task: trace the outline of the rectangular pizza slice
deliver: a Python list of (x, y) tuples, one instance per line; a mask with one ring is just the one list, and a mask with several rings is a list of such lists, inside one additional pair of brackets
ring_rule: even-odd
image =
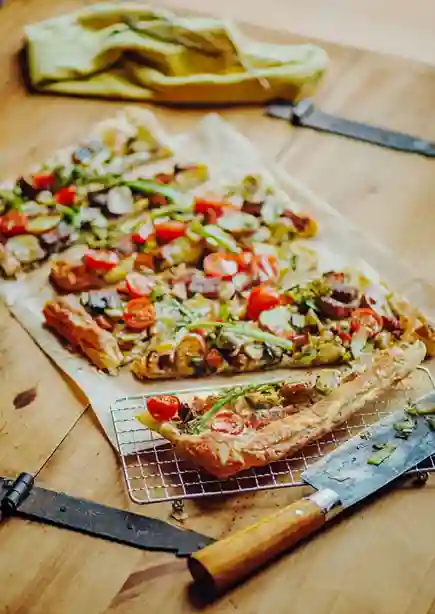
[(249, 468), (267, 465), (271, 462), (291, 456), (306, 445), (332, 431), (364, 407), (366, 403), (376, 400), (392, 386), (410, 374), (424, 358), (425, 350), (423, 343), (417, 342), (413, 344), (403, 344), (377, 353), (371, 360), (344, 372), (324, 372), (300, 383), (282, 381), (274, 383), (249, 385), (241, 388), (234, 387), (220, 395), (214, 395), (204, 398), (194, 398), (189, 403), (183, 402), (175, 395), (158, 395), (146, 398), (146, 410), (138, 416), (139, 421), (147, 427), (157, 432), (170, 442), (180, 454), (218, 478), (227, 478)]

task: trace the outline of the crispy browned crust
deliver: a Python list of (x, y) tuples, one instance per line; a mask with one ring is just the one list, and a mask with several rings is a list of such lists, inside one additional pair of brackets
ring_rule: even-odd
[(55, 330), (58, 335), (66, 340), (75, 348), (81, 351), (98, 368), (114, 372), (120, 365), (123, 357), (116, 340), (109, 332), (99, 327), (81, 305), (74, 301), (73, 297), (60, 297), (46, 303), (43, 312), (47, 326)]
[(179, 432), (173, 424), (164, 423), (158, 431), (176, 446), (176, 450), (219, 478), (226, 478), (250, 467), (262, 466), (293, 454), (304, 446), (330, 432), (349, 418), (367, 403), (374, 400), (394, 384), (409, 375), (425, 357), (425, 348), (422, 342), (386, 350), (377, 354), (370, 365), (360, 369), (353, 378), (343, 383), (329, 395), (309, 408), (271, 423), (261, 430), (246, 431), (240, 435), (231, 435), (215, 432), (208, 432), (202, 435), (187, 435)]
[(103, 282), (97, 275), (88, 270), (83, 263), (71, 263), (64, 260), (57, 260), (52, 263), (50, 274), (50, 280), (57, 289), (63, 292), (74, 293), (100, 288)]

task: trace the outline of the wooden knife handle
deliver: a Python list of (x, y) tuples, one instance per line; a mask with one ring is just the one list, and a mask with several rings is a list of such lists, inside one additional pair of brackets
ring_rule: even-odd
[(322, 509), (314, 500), (307, 498), (298, 501), (265, 518), (259, 522), (212, 544), (190, 556), (188, 562), (188, 567), (193, 578), (209, 592), (220, 593), (250, 574), (281, 553), (323, 526), (326, 520), (326, 510)]

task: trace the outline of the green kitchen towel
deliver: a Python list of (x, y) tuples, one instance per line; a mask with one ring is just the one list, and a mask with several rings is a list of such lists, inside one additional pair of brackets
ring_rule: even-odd
[(28, 71), (31, 83), (36, 90), (53, 93), (114, 98), (176, 104), (201, 103), (258, 103), (277, 98), (297, 99), (311, 94), (327, 66), (328, 59), (324, 50), (314, 45), (282, 45), (257, 42), (247, 39), (234, 24), (219, 19), (177, 16), (165, 10), (151, 9), (142, 3), (121, 3), (91, 5), (79, 11), (26, 26)]

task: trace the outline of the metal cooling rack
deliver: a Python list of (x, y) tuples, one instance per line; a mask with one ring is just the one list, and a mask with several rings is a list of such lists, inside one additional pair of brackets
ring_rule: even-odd
[[(110, 407), (121, 459), (123, 472), (130, 498), (136, 503), (143, 504), (216, 495), (238, 494), (262, 490), (304, 485), (300, 475), (312, 463), (333, 450), (341, 443), (354, 436), (387, 414), (435, 388), (435, 382), (428, 369), (420, 367), (418, 371), (406, 385), (402, 384), (380, 401), (369, 405), (340, 428), (306, 447), (294, 456), (284, 460), (273, 462), (267, 466), (248, 470), (224, 481), (218, 479), (197, 468), (176, 454), (173, 448), (159, 436), (143, 427), (136, 419), (136, 415), (144, 410), (146, 397), (160, 394), (152, 391), (146, 394), (120, 398)], [(172, 390), (165, 394), (188, 395), (206, 393), (232, 387), (227, 384), (219, 387), (205, 387), (192, 390)], [(408, 473), (419, 475), (435, 471), (435, 457), (431, 457)], [(277, 381), (272, 378), (266, 381)]]

